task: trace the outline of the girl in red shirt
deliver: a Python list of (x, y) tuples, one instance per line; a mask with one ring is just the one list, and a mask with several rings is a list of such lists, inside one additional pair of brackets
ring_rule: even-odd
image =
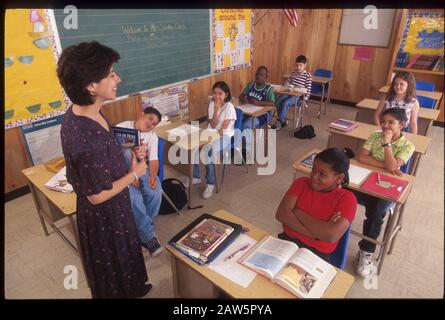
[(284, 232), (278, 235), (279, 238), (294, 242), (300, 247), (307, 248), (329, 263), (329, 254), (335, 250), (338, 242), (354, 219), (357, 207), (357, 202), (353, 193), (343, 188), (349, 184), (348, 172), (349, 168), (349, 159), (354, 156), (350, 149), (329, 148), (316, 155), (310, 177), (302, 177), (295, 180), (281, 201), (276, 214), (276, 219), (282, 223)]

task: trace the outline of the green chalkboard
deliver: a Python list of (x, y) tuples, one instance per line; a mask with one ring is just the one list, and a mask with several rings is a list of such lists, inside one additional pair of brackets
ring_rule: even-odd
[(61, 8), (53, 11), (62, 48), (82, 42), (95, 40), (118, 51), (121, 58), (115, 66), (115, 70), (122, 79), (118, 92), (118, 97), (174, 83), (211, 74), (210, 34), (209, 9), (112, 9), (79, 9), (77, 30), (64, 28), (64, 20), (70, 20)]

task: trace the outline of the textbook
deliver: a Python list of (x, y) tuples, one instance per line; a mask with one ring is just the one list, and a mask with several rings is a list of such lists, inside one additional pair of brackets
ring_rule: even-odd
[(201, 265), (213, 261), (237, 236), (241, 234), (242, 230), (242, 226), (207, 214), (203, 214), (180, 232), (169, 241), (171, 245), (197, 263)]
[(60, 171), (49, 180), (44, 186), (52, 190), (58, 191), (66, 193), (70, 193), (73, 192), (73, 187), (67, 182), (66, 173), (66, 167), (63, 167)]
[(343, 119), (339, 119), (329, 124), (328, 127), (343, 131), (349, 131), (357, 127), (358, 125), (359, 124), (353, 121)]
[(400, 199), (407, 187), (409, 183), (408, 181), (396, 178), (388, 175), (375, 172), (372, 172), (367, 179), (361, 186), (362, 189), (396, 200)]
[(313, 153), (304, 159), (300, 161), (300, 165), (301, 164), (310, 168), (312, 168), (315, 157), (318, 154), (315, 152)]
[(295, 295), (302, 298), (321, 298), (337, 273), (337, 269), (307, 249), (298, 247), (295, 243), (286, 240), (282, 240), (266, 234), (250, 251), (240, 258), (238, 262), (245, 266), (270, 279), (275, 283), (281, 286)]
[(137, 129), (118, 127), (113, 125), (112, 129), (115, 136), (120, 146), (124, 149), (128, 149), (133, 148), (139, 146), (141, 138), (140, 133)]

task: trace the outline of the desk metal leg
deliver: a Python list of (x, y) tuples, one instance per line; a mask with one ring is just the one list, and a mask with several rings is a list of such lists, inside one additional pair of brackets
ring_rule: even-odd
[(318, 119), (322, 118), (321, 117), (322, 111), (322, 106), (324, 98), (324, 85), (322, 85), (322, 93), (320, 102), (319, 106)]
[(41, 223), (45, 236), (49, 236), (49, 233), (45, 223), (45, 221), (41, 214), (40, 215), (41, 209), (38, 199), (33, 186), (32, 183), (28, 183), (29, 188), (31, 191), (32, 196), (36, 207), (37, 213)]
[(171, 255), (171, 261), (172, 277), (172, 281), (174, 298), (180, 298), (178, 287), (178, 283), (177, 266), (177, 262), (175, 257), (173, 256), (175, 255)]
[(389, 249), (388, 254), (391, 254), (394, 247), (396, 238), (397, 238), (398, 232), (403, 231), (402, 222), (403, 224), (403, 214), (405, 206), (404, 204), (403, 206), (401, 206), (399, 215), (398, 215), (396, 223), (396, 228), (394, 235), (392, 236)]
[(325, 113), (326, 115), (326, 110), (329, 105), (329, 111), (331, 111), (331, 107), (330, 103), (331, 105), (330, 96), (331, 87), (330, 83), (328, 83), (327, 98), (327, 104), (325, 108)]
[[(189, 152), (190, 157), (189, 172), (189, 178), (188, 197), (188, 204), (187, 208), (190, 209), (196, 209), (204, 207), (202, 206), (204, 205), (200, 205), (193, 207), (192, 208), (191, 199), (191, 191), (193, 184), (192, 185), (193, 175), (193, 167), (194, 165), (192, 160), (194, 156), (193, 152), (195, 151), (190, 150)], [(198, 151), (199, 153), (199, 150)]]
[(386, 239), (383, 239), (383, 246), (380, 257), (379, 263), (377, 269), (377, 274), (380, 274), (382, 269), (384, 260), (386, 256), (388, 253), (388, 249), (391, 243), (391, 239), (393, 238), (394, 234), (398, 232), (398, 227), (395, 226), (400, 212), (400, 205), (396, 205), (396, 208), (394, 209), (394, 213), (392, 217), (390, 216), (388, 221), (387, 232), (385, 232)]
[(412, 162), (410, 166), (409, 171), (408, 173), (414, 176), (416, 175), (417, 170), (420, 160), (420, 153), (416, 152), (414, 152), (414, 154), (412, 158)]

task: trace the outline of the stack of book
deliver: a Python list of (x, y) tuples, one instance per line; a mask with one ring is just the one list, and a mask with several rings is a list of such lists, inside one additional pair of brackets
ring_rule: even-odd
[(441, 63), (442, 65), (442, 71), (443, 69), (443, 55), (431, 55), (419, 54), (415, 54), (411, 59), (406, 68), (418, 69), (423, 70), (431, 70), (438, 71), (440, 68)]
[(372, 172), (361, 186), (361, 189), (365, 190), (369, 192), (377, 194), (382, 196), (388, 198), (395, 200), (399, 200), (402, 196), (407, 188), (409, 182), (392, 176), (375, 172)]
[(357, 127), (358, 125), (358, 123), (353, 121), (343, 119), (339, 119), (329, 124), (328, 127), (336, 129), (342, 131), (349, 131)]
[(231, 243), (242, 233), (242, 226), (207, 214), (203, 214), (180, 232), (169, 241), (172, 246), (200, 265), (211, 262)]
[(399, 51), (396, 57), (395, 66), (396, 67), (404, 68), (407, 66), (408, 62), (409, 55), (407, 52)]

